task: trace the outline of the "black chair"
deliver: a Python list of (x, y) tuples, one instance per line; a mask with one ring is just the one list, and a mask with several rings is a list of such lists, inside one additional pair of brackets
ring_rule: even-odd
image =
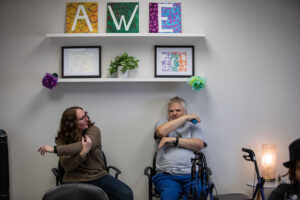
[[(156, 159), (157, 153), (155, 153), (153, 158), (152, 167), (149, 166), (144, 169), (144, 176), (145, 174), (148, 178), (148, 196), (149, 200), (152, 200), (153, 197), (157, 198), (161, 197), (160, 196), (155, 189), (155, 187), (153, 183), (152, 182), (152, 177), (157, 174), (156, 169), (156, 167), (155, 162), (156, 164)], [(228, 194), (222, 194), (214, 196), (214, 200), (252, 200), (252, 199), (245, 195), (241, 193), (232, 193)], [(212, 172), (210, 168), (208, 168), (207, 171), (209, 175), (212, 175)], [(183, 194), (181, 194), (181, 199), (183, 196)]]
[[(157, 198), (161, 197), (160, 196), (157, 192), (153, 183), (152, 182), (152, 177), (157, 174), (156, 167), (156, 162), (157, 152), (155, 152), (152, 163), (152, 167), (149, 166), (144, 169), (144, 176), (145, 174), (148, 178), (148, 196), (149, 200), (152, 200), (153, 197)], [(181, 194), (181, 199), (183, 196), (183, 194)]]
[[(56, 178), (56, 184), (57, 186), (63, 183), (62, 180), (63, 182), (63, 177), (65, 173), (65, 171), (60, 162), (58, 160), (58, 168), (52, 168), (52, 171), (54, 175)], [(105, 165), (105, 167), (109, 174), (111, 168), (112, 169), (116, 172), (113, 174), (115, 174), (115, 178), (118, 178), (118, 176), (121, 172), (117, 167), (113, 166), (107, 166), (107, 163), (106, 158), (104, 153), (102, 150), (102, 155), (101, 155)]]
[(43, 200), (66, 200), (70, 199), (75, 200), (87, 200), (85, 199), (92, 200), (109, 200), (109, 199), (104, 191), (98, 187), (93, 185), (81, 183), (67, 183), (69, 184), (64, 184), (57, 186), (54, 187), (47, 191), (43, 197)]
[(149, 166), (144, 169), (144, 176), (145, 174), (148, 178), (148, 194), (149, 200), (152, 200), (153, 197), (155, 197), (159, 198), (160, 196), (156, 191), (154, 186), (152, 182), (152, 178), (155, 174), (156, 176), (156, 160), (157, 152), (155, 152), (152, 163), (152, 167)]

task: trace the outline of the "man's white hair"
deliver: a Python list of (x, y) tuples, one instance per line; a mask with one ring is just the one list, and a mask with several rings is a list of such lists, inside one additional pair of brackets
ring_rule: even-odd
[(172, 98), (171, 98), (168, 103), (168, 107), (173, 103), (180, 103), (183, 107), (185, 111), (186, 114), (187, 110), (187, 103), (186, 102), (183, 98), (176, 96)]

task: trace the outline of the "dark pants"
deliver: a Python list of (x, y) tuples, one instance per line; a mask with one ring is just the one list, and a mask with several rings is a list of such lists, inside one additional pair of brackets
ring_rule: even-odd
[(108, 174), (94, 181), (84, 182), (88, 184), (94, 185), (101, 188), (101, 189), (105, 191), (110, 200), (133, 200), (133, 193), (131, 189), (124, 183), (119, 180)]

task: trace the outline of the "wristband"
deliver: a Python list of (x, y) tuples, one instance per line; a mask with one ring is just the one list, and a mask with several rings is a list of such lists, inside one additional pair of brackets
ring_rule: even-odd
[(179, 138), (180, 137), (176, 137), (176, 140), (173, 144), (176, 146), (178, 146)]
[(58, 154), (57, 153), (57, 146), (54, 146), (53, 149), (54, 153)]

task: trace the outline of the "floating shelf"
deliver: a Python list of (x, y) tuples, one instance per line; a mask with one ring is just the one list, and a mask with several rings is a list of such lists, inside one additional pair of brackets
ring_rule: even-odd
[(122, 37), (127, 38), (132, 37), (155, 38), (198, 38), (205, 37), (205, 35), (200, 33), (60, 33), (54, 34), (56, 33), (52, 34), (46, 34), (47, 39), (48, 38), (112, 38), (116, 37), (118, 38)]
[[(205, 37), (205, 34), (201, 33), (50, 33), (45, 35), (47, 38), (56, 39), (69, 40), (73, 41), (73, 39), (78, 42), (78, 39), (84, 39), (84, 38), (96, 40), (99, 39), (114, 39), (112, 40), (119, 39), (137, 38), (148, 39), (164, 39), (168, 40), (169, 39), (174, 40), (187, 39), (198, 40)], [(163, 82), (168, 83), (174, 83), (187, 82), (188, 78), (129, 78), (125, 79), (119, 78), (59, 78), (58, 83), (83, 83), (106, 82), (111, 83), (138, 82), (161, 83)]]
[(187, 82), (188, 78), (129, 78), (125, 79), (119, 78), (59, 78), (58, 81), (60, 83), (76, 83), (76, 82), (80, 83), (84, 83), (101, 82), (170, 82)]

